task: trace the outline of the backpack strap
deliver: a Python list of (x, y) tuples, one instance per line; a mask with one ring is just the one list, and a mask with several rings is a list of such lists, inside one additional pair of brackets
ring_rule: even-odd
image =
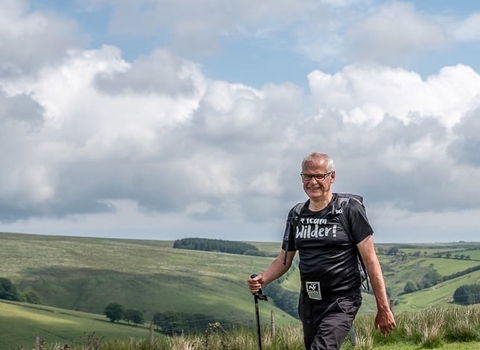
[[(290, 213), (290, 217), (288, 218), (287, 223), (289, 227), (287, 229), (290, 231), (292, 227), (294, 227), (298, 226), (298, 221), (299, 223), (301, 213), (304, 206), (308, 205), (308, 201), (306, 202), (300, 202), (296, 204), (293, 208)], [(291, 237), (290, 236), (288, 241), (287, 241), (284, 258), (283, 265), (286, 265), (287, 255)]]
[(362, 288), (367, 291), (371, 290), (368, 277), (366, 270), (365, 265), (356, 245), (351, 234), (352, 228), (349, 221), (346, 216), (344, 211), (351, 200), (355, 200), (361, 204), (364, 209), (365, 209), (363, 202), (363, 197), (355, 194), (339, 193), (337, 198), (337, 202), (338, 206), (335, 208), (333, 208), (335, 214), (339, 214), (338, 216), (341, 224), (346, 231), (350, 240), (356, 251), (359, 264), (358, 265), (361, 277), (362, 283)]

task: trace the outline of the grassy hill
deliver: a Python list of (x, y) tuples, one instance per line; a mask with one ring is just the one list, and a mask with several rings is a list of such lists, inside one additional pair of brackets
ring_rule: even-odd
[[(49, 344), (86, 344), (91, 339), (121, 339), (132, 337), (148, 339), (149, 331), (146, 327), (132, 326), (124, 324), (112, 324), (104, 316), (95, 314), (66, 310), (53, 307), (3, 301), (0, 301), (0, 350), (25, 349), (31, 349), (35, 344), (37, 335)], [(156, 333), (156, 337), (163, 336)]]
[[(246, 287), (246, 279), (249, 274), (263, 270), (272, 258), (246, 256), (209, 252), (173, 249), (171, 241), (126, 240), (14, 234), (2, 233), (0, 237), (0, 267), (1, 275), (11, 280), (21, 292), (32, 290), (38, 294), (43, 304), (61, 308), (101, 314), (108, 303), (116, 301), (125, 307), (143, 311), (148, 320), (157, 312), (173, 311), (206, 314), (238, 323), (253, 326), (252, 310), (253, 300)], [(270, 310), (275, 310), (279, 325), (298, 322), (293, 318), (268, 302), (268, 309), (262, 307), (262, 316), (270, 318)]]
[[(221, 253), (174, 249), (172, 241), (88, 238), (0, 233), (0, 276), (10, 279), (20, 292), (35, 291), (44, 305), (59, 309), (55, 311), (45, 311), (48, 307), (40, 306), (49, 321), (28, 326), (22, 327), (29, 318), (21, 315), (32, 311), (33, 305), (14, 305), (0, 302), (0, 332), (5, 325), (17, 324), (16, 329), (28, 331), (29, 336), (37, 331), (34, 325), (40, 324), (38, 332), (48, 332), (49, 324), (74, 325), (74, 331), (65, 330), (64, 337), (68, 337), (69, 332), (78, 332), (73, 336), (78, 337), (89, 330), (88, 326), (95, 325), (93, 329), (109, 334), (109, 330), (102, 327), (116, 327), (103, 316), (103, 310), (109, 302), (118, 302), (126, 308), (144, 311), (146, 320), (150, 320), (155, 312), (176, 311), (211, 315), (205, 323), (226, 320), (246, 327), (255, 327), (253, 297), (247, 292), (245, 280), (249, 274), (263, 271), (273, 258), (236, 255)], [(476, 271), (409, 294), (402, 293), (407, 280), (413, 280), (420, 283), (424, 274), (433, 269), (444, 277), (480, 265), (480, 243), (452, 243), (450, 244), (400, 245), (386, 244), (377, 246), (391, 297), (396, 300), (395, 311), (399, 313), (428, 307), (449, 305), (454, 291), (459, 285), (480, 283), (480, 272)], [(277, 326), (299, 324), (297, 320), (274, 306), (271, 300), (260, 304), (261, 324), (268, 324), (271, 311), (275, 312)], [(376, 312), (373, 295), (365, 294), (361, 314)], [(298, 291), (298, 271), (294, 271), (282, 285), (289, 290)], [(280, 243), (251, 243), (264, 252), (277, 253)], [(70, 315), (64, 310), (75, 310), (89, 316), (92, 321), (85, 324), (76, 324), (78, 317)], [(146, 332), (146, 330), (125, 326), (129, 330)], [(434, 255), (439, 252), (450, 253), (449, 257)], [(397, 248), (394, 254), (389, 254), (393, 248)], [(2, 337), (0, 347), (6, 340)]]

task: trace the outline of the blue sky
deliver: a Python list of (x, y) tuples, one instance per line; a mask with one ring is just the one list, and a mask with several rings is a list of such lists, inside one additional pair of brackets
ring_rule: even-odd
[[(302, 29), (305, 19), (298, 17), (295, 22), (276, 22), (269, 27), (267, 19), (264, 32), (256, 35), (252, 32), (263, 26), (259, 23), (253, 28), (248, 28), (248, 21), (243, 24), (240, 20), (238, 24), (252, 30), (248, 35), (239, 33), (236, 28), (229, 33), (213, 32), (208, 38), (210, 42), (216, 42), (213, 48), (190, 52), (180, 50), (179, 54), (202, 64), (205, 73), (211, 78), (244, 83), (260, 88), (264, 84), (271, 83), (294, 82), (301, 85), (306, 83), (306, 75), (315, 68), (331, 73), (341, 70), (342, 66), (354, 62), (344, 57), (324, 57), (318, 58), (307, 57), (299, 51), (298, 45), (300, 40), (295, 32)], [(165, 47), (173, 48), (172, 30), (167, 22), (143, 28), (129, 29), (121, 29), (119, 24), (112, 24), (112, 17), (118, 16), (119, 8), (128, 7), (136, 14), (129, 24), (138, 27), (142, 20), (141, 12), (156, 6), (161, 7), (170, 1), (139, 1), (135, 7), (135, 1), (118, 1), (126, 5), (116, 7), (115, 1), (71, 1), (47, 0), (40, 3), (32, 1), (31, 9), (57, 12), (75, 21), (83, 34), (88, 36), (88, 47), (97, 48), (106, 43), (121, 48), (123, 58), (133, 62), (139, 55), (149, 55), (154, 48)], [(463, 1), (455, 3), (449, 0), (401, 2), (371, 1), (324, 1), (323, 3), (344, 4), (346, 5), (323, 10), (329, 14), (340, 16), (351, 11), (356, 12), (347, 16), (348, 20), (359, 21), (371, 11), (389, 4), (404, 4), (413, 5), (416, 16), (424, 16), (427, 20), (459, 22), (479, 11), (480, 5), (474, 1)], [(413, 70), (425, 77), (435, 73), (445, 65), (466, 64), (478, 70), (479, 64), (478, 56), (480, 48), (470, 42), (458, 42), (447, 45), (414, 52), (399, 61), (404, 68)], [(177, 13), (182, 20), (188, 20), (192, 14)], [(208, 22), (209, 16), (202, 17), (200, 13), (196, 20)], [(342, 22), (343, 30), (349, 30), (349, 24)], [(311, 2), (321, 4), (322, 0)]]
[(0, 3), (2, 52), (0, 58), (0, 145), (4, 151), (0, 158), (0, 231), (69, 235), (163, 239), (201, 237), (240, 240), (280, 241), (287, 211), (304, 197), (298, 175), (302, 158), (314, 150), (332, 155), (338, 171), (334, 191), (362, 193), (379, 242), (476, 241), (480, 224), (479, 147), (480, 121), (480, 5), (474, 1), (272, 0), (268, 1), (138, 0), (27, 1), (13, 0)]

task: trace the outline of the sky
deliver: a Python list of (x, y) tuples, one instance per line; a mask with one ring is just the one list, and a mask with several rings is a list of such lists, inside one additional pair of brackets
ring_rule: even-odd
[(302, 159), (313, 151), (328, 153), (334, 160), (336, 175), (333, 191), (362, 194), (377, 243), (414, 243), (479, 241), (480, 221), (480, 3), (476, 1), (419, 0), (415, 1), (339, 0), (69, 0), (1, 0), (0, 13), (0, 232), (76, 236), (170, 240), (193, 237), (243, 241), (281, 242), (289, 208), (306, 199), (300, 176)]

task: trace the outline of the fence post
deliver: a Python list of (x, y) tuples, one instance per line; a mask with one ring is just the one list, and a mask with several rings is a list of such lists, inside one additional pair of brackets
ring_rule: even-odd
[(274, 340), (275, 336), (275, 315), (274, 310), (271, 310), (271, 335), (272, 341)]
[(154, 344), (154, 325), (153, 320), (150, 324), (150, 334), (149, 338), (150, 346), (153, 346)]
[(390, 299), (390, 304), (389, 302), (390, 309), (394, 315), (394, 309), (395, 301), (394, 299)]
[(40, 350), (40, 338), (38, 334), (36, 335), (35, 346), (35, 350)]

